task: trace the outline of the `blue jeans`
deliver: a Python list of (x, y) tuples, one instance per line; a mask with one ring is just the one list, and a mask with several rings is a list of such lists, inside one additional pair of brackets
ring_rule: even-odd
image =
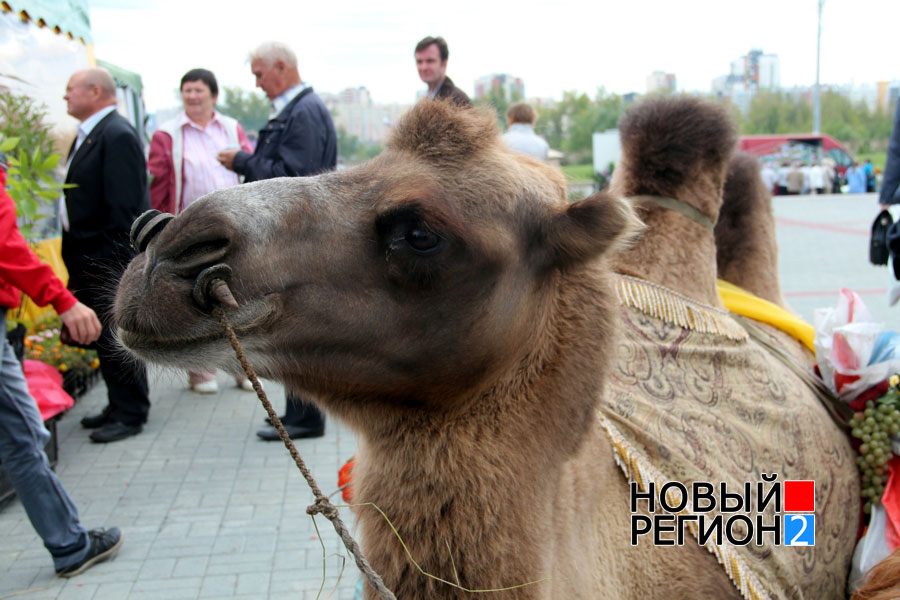
[[(50, 466), (44, 448), (51, 436), (44, 426), (35, 401), (28, 390), (22, 369), (3, 331), (0, 355), (0, 460), (35, 529), (53, 557), (55, 569), (59, 570), (81, 561), (88, 552), (88, 536), (79, 519), (76, 507)], [(5, 310), (0, 310), (4, 318), (1, 322), (5, 324)]]

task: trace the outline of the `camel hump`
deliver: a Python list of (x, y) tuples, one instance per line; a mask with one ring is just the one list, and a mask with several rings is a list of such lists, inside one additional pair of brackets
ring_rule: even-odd
[(666, 96), (648, 99), (637, 104), (625, 113), (619, 123), (620, 137), (629, 193), (675, 196), (680, 188), (701, 175), (721, 176), (736, 145), (737, 139), (736, 130), (732, 117), (724, 106), (691, 96)]
[(757, 210), (771, 211), (770, 191), (765, 189), (765, 185), (760, 175), (760, 166), (755, 157), (744, 152), (736, 152), (730, 161), (724, 187), (723, 202), (719, 218), (720, 223), (724, 218), (738, 219), (742, 216)]
[(401, 118), (387, 144), (388, 149), (410, 152), (427, 160), (453, 167), (459, 160), (466, 160), (497, 143), (499, 134), (495, 113), (488, 108), (470, 108), (462, 107), (446, 100), (421, 100)]

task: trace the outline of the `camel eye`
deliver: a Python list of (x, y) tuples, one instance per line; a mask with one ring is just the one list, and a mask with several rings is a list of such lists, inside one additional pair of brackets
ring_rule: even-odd
[(407, 231), (404, 239), (413, 251), (422, 254), (431, 254), (437, 251), (440, 245), (442, 238), (428, 228), (420, 226), (416, 226)]

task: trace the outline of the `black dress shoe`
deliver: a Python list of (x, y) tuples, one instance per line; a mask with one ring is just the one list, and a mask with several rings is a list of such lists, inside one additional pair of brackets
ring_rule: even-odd
[(103, 426), (108, 422), (111, 412), (111, 408), (108, 404), (99, 414), (87, 416), (81, 419), (80, 424), (81, 422), (82, 427), (89, 429), (95, 429)]
[(82, 560), (72, 565), (56, 570), (56, 576), (61, 577), (73, 577), (83, 572), (93, 565), (103, 561), (113, 556), (122, 544), (123, 536), (118, 528), (113, 527), (107, 530), (97, 529), (88, 531), (88, 552)]
[(101, 428), (91, 433), (90, 438), (93, 442), (104, 443), (121, 440), (136, 435), (142, 431), (142, 424), (130, 425), (120, 422), (112, 421), (107, 423)]
[[(288, 435), (292, 439), (323, 437), (324, 433), (324, 425), (318, 426), (302, 426), (283, 424), (284, 428)], [(271, 427), (257, 431), (257, 436), (263, 440), (268, 441), (276, 441), (281, 439), (277, 430), (275, 427)]]

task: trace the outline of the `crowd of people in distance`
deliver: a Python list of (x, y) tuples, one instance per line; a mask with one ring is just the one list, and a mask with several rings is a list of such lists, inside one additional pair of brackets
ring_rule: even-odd
[(809, 163), (787, 160), (779, 162), (764, 162), (761, 167), (760, 174), (767, 188), (775, 195), (788, 195), (842, 193), (842, 184), (846, 182), (847, 192), (853, 194), (874, 192), (876, 187), (876, 173), (871, 161), (867, 159), (863, 165), (855, 161), (846, 171), (845, 179), (843, 181), (831, 158)]

